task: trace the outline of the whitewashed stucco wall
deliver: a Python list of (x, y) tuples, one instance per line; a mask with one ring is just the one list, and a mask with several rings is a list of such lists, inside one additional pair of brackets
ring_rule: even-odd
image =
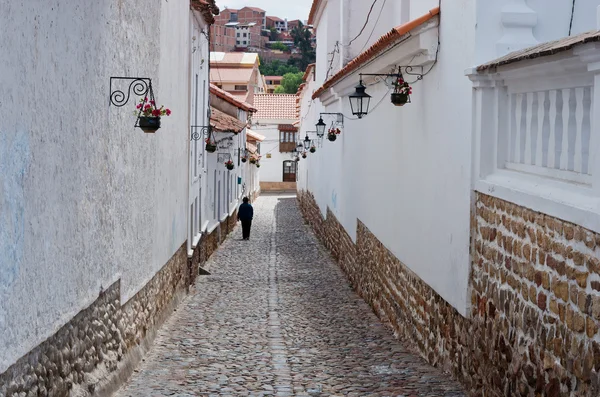
[[(293, 159), (291, 153), (281, 153), (279, 150), (279, 132), (278, 128), (279, 124), (292, 124), (296, 120), (282, 119), (257, 119), (252, 122), (258, 123), (252, 127), (253, 130), (265, 136), (265, 140), (260, 143), (261, 164), (260, 171), (260, 180), (264, 182), (283, 182), (283, 162), (289, 160)], [(271, 154), (271, 158), (267, 158), (267, 154)]]
[[(99, 1), (82, 3), (50, 0), (44, 1), (0, 3), (0, 54), (2, 58), (0, 89), (2, 116), (0, 123), (0, 305), (0, 373), (49, 336), (97, 298), (99, 291), (121, 278), (123, 300), (130, 299), (167, 262), (186, 239), (186, 213), (188, 153), (188, 118), (189, 6), (186, 2)], [(109, 76), (139, 76), (152, 78), (158, 102), (171, 108), (174, 114), (163, 121), (163, 126), (154, 136), (134, 128), (133, 102), (123, 108), (108, 107)]]
[[(568, 36), (573, 6), (573, 0), (521, 0), (517, 1), (509, 0), (477, 0), (477, 47), (475, 64), (481, 64), (505, 54), (497, 52), (495, 44), (505, 35), (505, 28), (502, 23), (502, 10), (512, 9), (507, 7), (523, 4), (536, 14), (537, 19), (532, 32), (535, 39), (541, 43), (554, 40)], [(600, 0), (576, 0), (573, 17), (572, 35), (596, 29), (596, 8), (600, 4)]]
[[(463, 71), (474, 63), (476, 0), (470, 0), (444, 8), (441, 29), (442, 44), (438, 63), (422, 81), (415, 84), (411, 104), (401, 108), (390, 104), (388, 89), (382, 84), (370, 86), (367, 90), (372, 97), (371, 113), (361, 120), (346, 119), (344, 130), (336, 142), (325, 141), (319, 152), (300, 163), (300, 189), (306, 186), (314, 195), (324, 214), (328, 206), (354, 240), (356, 236), (356, 219), (360, 219), (398, 258), (463, 314), (467, 313), (468, 299), (471, 138), (471, 86)], [(316, 111), (335, 112), (340, 111), (352, 118), (347, 95), (340, 99), (324, 106), (317, 100)], [(312, 120), (303, 122), (302, 128), (312, 130), (318, 118), (316, 112)], [(357, 25), (364, 20), (364, 14), (359, 14), (349, 23)], [(367, 73), (379, 72), (375, 64), (362, 70)], [(346, 78), (358, 83), (358, 75), (354, 74)], [(437, 4), (427, 4), (421, 15)], [(302, 113), (306, 111), (307, 104), (303, 102)], [(317, 69), (322, 60), (317, 58)]]

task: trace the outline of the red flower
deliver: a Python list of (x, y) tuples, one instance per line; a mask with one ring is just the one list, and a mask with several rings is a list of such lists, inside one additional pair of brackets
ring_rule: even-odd
[(144, 110), (150, 109), (151, 107), (151, 105), (147, 104), (144, 106)]
[(155, 101), (151, 100), (153, 101), (150, 101), (150, 104), (155, 105)]
[(142, 104), (141, 103), (137, 105), (137, 109), (141, 109), (142, 108)]
[(152, 111), (152, 115), (155, 117), (159, 117), (160, 115), (160, 110), (156, 109)]
[(171, 115), (171, 110), (170, 109), (166, 109), (166, 115), (169, 116)]

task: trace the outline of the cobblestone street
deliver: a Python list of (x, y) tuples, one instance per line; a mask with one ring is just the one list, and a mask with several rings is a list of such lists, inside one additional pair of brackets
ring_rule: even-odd
[(304, 223), (293, 197), (286, 196), (263, 196), (254, 203), (255, 215), (250, 241), (241, 241), (241, 226), (237, 229), (207, 263), (211, 276), (199, 276), (195, 289), (161, 329), (153, 347), (127, 384), (122, 387), (117, 396), (353, 396), (465, 396), (459, 385), (437, 369), (431, 367), (422, 359), (409, 353), (393, 336), (391, 330), (380, 323), (369, 307), (350, 288), (345, 277)]

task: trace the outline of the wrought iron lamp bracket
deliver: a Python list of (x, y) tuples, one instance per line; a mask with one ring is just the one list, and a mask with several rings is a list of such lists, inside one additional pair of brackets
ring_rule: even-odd
[[(150, 96), (150, 100), (154, 100), (154, 95), (152, 87), (152, 81), (150, 78), (132, 77), (110, 77), (110, 85), (109, 87), (110, 91), (109, 96), (111, 104), (117, 107), (122, 107), (128, 103), (132, 93), (137, 97), (143, 97)], [(114, 82), (114, 81), (118, 80), (130, 81), (126, 94), (122, 89), (113, 88)]]
[(343, 113), (329, 113), (323, 112), (325, 113), (320, 113), (320, 117), (322, 117), (324, 115), (332, 115), (336, 116), (335, 124), (343, 127), (344, 125), (344, 117)]
[(210, 136), (212, 132), (212, 128), (209, 124), (209, 126), (191, 126), (191, 133), (190, 140), (198, 141), (199, 140), (203, 138), (203, 136)]

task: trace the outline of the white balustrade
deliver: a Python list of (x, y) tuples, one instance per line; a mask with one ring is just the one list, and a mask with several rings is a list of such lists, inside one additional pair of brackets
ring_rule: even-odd
[(498, 164), (502, 168), (579, 183), (591, 184), (590, 148), (593, 85), (528, 92), (514, 92), (515, 87), (508, 85), (508, 121), (506, 130), (498, 129), (498, 138), (507, 140), (506, 155), (498, 158), (506, 158), (505, 164)]

